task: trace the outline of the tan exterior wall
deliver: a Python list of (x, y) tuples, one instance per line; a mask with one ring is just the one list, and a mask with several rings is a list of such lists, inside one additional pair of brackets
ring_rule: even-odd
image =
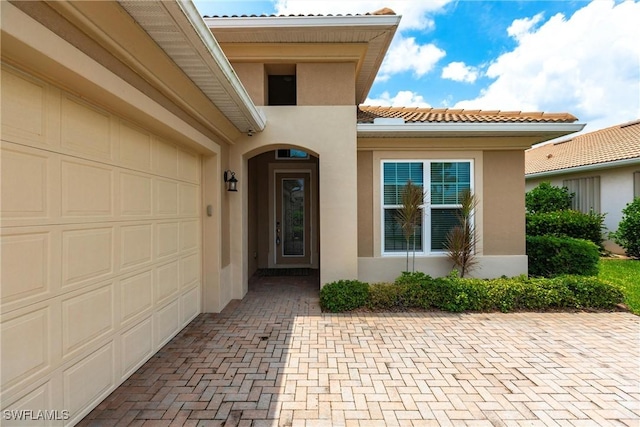
[(297, 66), (297, 105), (302, 106), (325, 105), (355, 105), (355, 63), (331, 63), (327, 64), (319, 63), (299, 63)]
[(525, 243), (524, 170), (524, 152), (519, 150), (511, 151), (489, 151), (484, 153), (484, 196), (481, 200), (484, 208), (484, 228), (481, 238), (484, 243), (484, 254), (489, 255), (518, 255), (526, 253)]
[(231, 210), (231, 248), (232, 277), (234, 285), (234, 298), (241, 298), (248, 290), (249, 254), (249, 213), (248, 159), (267, 151), (271, 151), (278, 147), (299, 147), (318, 158), (319, 190), (320, 250), (321, 284), (342, 278), (357, 278), (357, 175), (354, 166), (356, 162), (356, 106), (343, 107), (339, 106), (321, 107), (280, 106), (263, 108), (269, 125), (264, 132), (242, 138), (230, 148), (229, 164), (239, 181), (239, 198), (230, 198)]
[(267, 104), (267, 88), (265, 67), (263, 63), (231, 63), (236, 73), (255, 105), (262, 106)]
[[(527, 261), (524, 244), (524, 154), (522, 149), (500, 150), (495, 148), (522, 145), (522, 141), (493, 141), (488, 138), (465, 139), (461, 138), (442, 139), (362, 138), (358, 140), (358, 231), (359, 279), (370, 282), (391, 281), (405, 269), (405, 255), (382, 255), (381, 204), (380, 186), (381, 178), (381, 161), (389, 159), (408, 160), (412, 159), (427, 160), (473, 160), (474, 191), (480, 202), (475, 214), (476, 226), (480, 239), (477, 250), (479, 265), (469, 276), (480, 277), (514, 276), (527, 273)], [(453, 266), (446, 256), (439, 254), (418, 256), (416, 260), (416, 269), (434, 276), (448, 275)], [(486, 151), (485, 146), (493, 148)], [(448, 145), (451, 149), (442, 149)]]
[(376, 205), (373, 198), (373, 187), (375, 184), (373, 176), (373, 153), (369, 151), (358, 151), (358, 163), (357, 167), (358, 177), (358, 257), (372, 257), (374, 253), (374, 227), (373, 212)]

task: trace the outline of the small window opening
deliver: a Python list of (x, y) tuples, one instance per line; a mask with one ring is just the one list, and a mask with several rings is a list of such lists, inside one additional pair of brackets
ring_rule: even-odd
[(268, 75), (268, 105), (272, 106), (293, 105), (297, 105), (296, 79), (296, 75)]

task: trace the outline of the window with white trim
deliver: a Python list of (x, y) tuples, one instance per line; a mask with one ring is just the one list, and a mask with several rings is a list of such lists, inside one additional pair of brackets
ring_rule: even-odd
[(398, 211), (402, 206), (401, 198), (403, 188), (409, 180), (426, 191), (427, 200), (422, 206), (421, 222), (418, 226), (413, 238), (409, 240), (409, 250), (415, 250), (417, 254), (441, 253), (446, 250), (445, 245), (446, 237), (450, 229), (458, 224), (457, 215), (461, 207), (459, 196), (464, 190), (473, 191), (473, 165), (471, 160), (383, 160), (382, 168), (382, 253), (386, 255), (401, 254), (407, 252), (407, 243), (397, 219)]

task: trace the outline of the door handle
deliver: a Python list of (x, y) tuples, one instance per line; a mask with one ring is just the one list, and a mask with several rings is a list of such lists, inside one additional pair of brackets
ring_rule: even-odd
[(281, 240), (280, 235), (281, 231), (280, 226), (280, 221), (276, 222), (276, 245), (280, 245)]

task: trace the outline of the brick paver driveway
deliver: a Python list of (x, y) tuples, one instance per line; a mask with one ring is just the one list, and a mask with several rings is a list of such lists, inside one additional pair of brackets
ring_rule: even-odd
[(320, 314), (316, 284), (301, 279), (285, 280), (263, 278), (253, 284), (246, 299), (218, 315), (204, 314), (195, 320), (83, 420), (80, 425), (287, 426), (381, 426), (460, 425), (489, 426), (550, 425), (575, 426), (640, 425), (640, 318), (628, 313), (482, 313), (468, 314), (424, 313), (350, 314), (338, 315)]

